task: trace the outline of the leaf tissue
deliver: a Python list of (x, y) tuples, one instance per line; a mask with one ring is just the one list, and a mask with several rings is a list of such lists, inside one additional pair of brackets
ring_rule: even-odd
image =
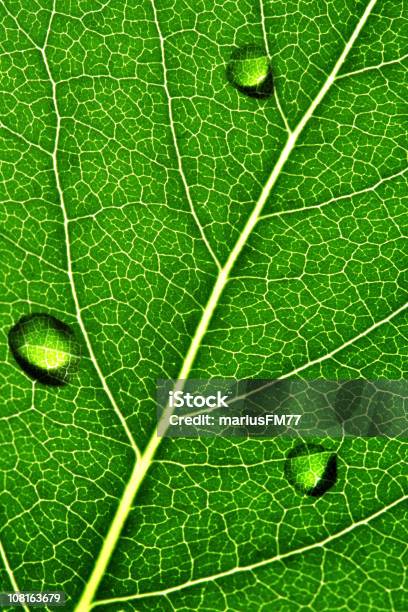
[[(346, 399), (359, 392), (361, 380), (403, 381), (406, 374), (406, 186), (407, 13), (401, 0), (233, 0), (229, 2), (152, 0), (122, 1), (3, 0), (0, 6), (1, 341), (0, 490), (0, 593), (64, 591), (66, 611), (204, 611), (281, 612), (351, 610), (361, 612), (406, 610), (407, 448), (406, 438), (349, 436), (296, 442), (290, 437), (157, 437), (156, 386), (157, 379), (344, 380)], [(355, 404), (351, 398), (336, 408), (351, 415)], [(26, 611), (34, 607), (29, 599), (20, 603)]]

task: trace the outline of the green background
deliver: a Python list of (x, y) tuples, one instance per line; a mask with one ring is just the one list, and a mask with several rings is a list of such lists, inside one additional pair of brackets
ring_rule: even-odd
[[(5, 0), (0, 7), (0, 126), (1, 314), (0, 538), (20, 590), (64, 589), (70, 598), (70, 611), (80, 597), (133, 466), (133, 450), (110, 399), (114, 399), (141, 450), (154, 431), (156, 378), (176, 378), (218, 273), (213, 255), (224, 265), (287, 139), (287, 127), (294, 129), (325, 82), (369, 2), (357, 0), (267, 2), (245, 1), (73, 1)], [(403, 228), (406, 217), (406, 57), (407, 21), (402, 1), (378, 1), (330, 89), (301, 134), (226, 285), (194, 362), (191, 377), (273, 378), (297, 374), (310, 379), (403, 378), (406, 361), (406, 335)], [(115, 600), (96, 609), (205, 611), (404, 610), (406, 481), (406, 442), (377, 439), (325, 440), (326, 449), (338, 451), (338, 483), (319, 499), (302, 496), (286, 481), (283, 465), (292, 440), (177, 440), (164, 440), (137, 496), (96, 597)], [(8, 349), (7, 333), (20, 317), (31, 312), (46, 312), (71, 325), (84, 350), (80, 370), (69, 385), (57, 388), (33, 383), (18, 367)], [(266, 38), (271, 56), (276, 95), (261, 101), (232, 88), (226, 78), (226, 64), (237, 45), (263, 45)], [(114, 598), (170, 589), (175, 592), (121, 603)], [(1, 591), (13, 590), (8, 573), (0, 567)], [(265, 561), (265, 565), (232, 573), (236, 569)], [(79, 326), (73, 286), (83, 325)], [(70, 257), (74, 282), (68, 278)]]

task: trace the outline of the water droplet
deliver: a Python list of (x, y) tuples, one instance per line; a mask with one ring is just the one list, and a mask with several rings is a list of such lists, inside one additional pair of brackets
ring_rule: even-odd
[(71, 329), (65, 324), (50, 315), (38, 313), (24, 316), (9, 330), (9, 346), (16, 361), (29, 376), (45, 384), (56, 385), (63, 385), (67, 383), (70, 376), (76, 368), (80, 357), (80, 348)]
[(321, 445), (309, 444), (300, 444), (290, 451), (286, 461), (285, 468), (286, 476), (293, 486), (300, 492), (314, 497), (318, 497), (324, 494), (327, 490), (333, 486), (337, 478), (337, 459), (336, 454), (332, 451), (326, 451)]
[(264, 98), (270, 96), (273, 91), (273, 79), (270, 60), (264, 48), (259, 46), (249, 45), (236, 49), (233, 53), (227, 67), (227, 77), (231, 84), (240, 91), (250, 96), (258, 98)]

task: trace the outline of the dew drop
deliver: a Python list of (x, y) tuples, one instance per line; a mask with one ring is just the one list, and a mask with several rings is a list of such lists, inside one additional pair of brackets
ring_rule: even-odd
[(24, 316), (11, 328), (8, 335), (9, 345), (14, 357), (26, 374), (42, 383), (52, 385), (65, 385), (69, 380), (70, 376), (75, 370), (78, 364), (80, 356), (80, 348), (71, 329), (67, 325), (50, 315), (37, 313)]
[(264, 48), (259, 46), (249, 45), (236, 49), (233, 53), (227, 67), (227, 78), (234, 87), (240, 91), (250, 96), (257, 98), (265, 98), (270, 96), (273, 91), (273, 78), (270, 60)]
[(318, 497), (322, 495), (335, 484), (337, 477), (337, 459), (336, 454), (332, 451), (326, 451), (321, 445), (309, 444), (300, 444), (290, 451), (287, 458), (285, 468), (286, 475), (290, 483), (300, 492), (314, 497)]

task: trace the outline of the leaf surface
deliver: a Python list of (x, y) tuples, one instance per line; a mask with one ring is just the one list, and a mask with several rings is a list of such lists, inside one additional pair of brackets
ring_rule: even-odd
[[(158, 440), (155, 434), (155, 379), (192, 377), (374, 379), (400, 379), (405, 375), (406, 341), (403, 228), (406, 200), (406, 55), (407, 24), (401, 2), (334, 0), (330, 2), (198, 2), (76, 3), (5, 0), (0, 7), (2, 95), (0, 105), (2, 332), (0, 373), (3, 391), (0, 467), (1, 591), (63, 589), (69, 597), (68, 609), (141, 610), (404, 610), (406, 478), (404, 441), (374, 439), (325, 440), (326, 447), (338, 452), (339, 472), (336, 485), (319, 499), (298, 495), (287, 481), (282, 465), (293, 441), (282, 438), (255, 440)], [(70, 325), (83, 346), (82, 365), (73, 383), (57, 388), (33, 383), (11, 358), (6, 335), (18, 319), (30, 312), (46, 312)], [(250, 44), (267, 47), (271, 57), (276, 93), (263, 101), (247, 96), (229, 85), (224, 70), (234, 48)]]

